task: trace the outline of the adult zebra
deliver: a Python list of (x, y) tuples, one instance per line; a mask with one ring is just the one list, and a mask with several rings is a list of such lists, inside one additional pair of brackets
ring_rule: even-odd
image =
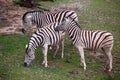
[(29, 65), (34, 58), (35, 58), (34, 54), (36, 49), (37, 49), (37, 47), (41, 45), (42, 46), (42, 50), (44, 57), (43, 63), (41, 64), (45, 64), (45, 67), (48, 67), (47, 57), (48, 45), (57, 45), (56, 47), (57, 47), (56, 51), (55, 52), (57, 53), (59, 46), (58, 47), (59, 42), (62, 40), (62, 36), (64, 36), (64, 33), (61, 31), (57, 32), (56, 33), (55, 28), (58, 24), (57, 21), (56, 23), (52, 23), (47, 26), (42, 28), (38, 28), (36, 32), (32, 35), (27, 46), (26, 47), (26, 54), (25, 58), (24, 63), (25, 66), (29, 66)]
[(70, 17), (74, 19), (76, 21), (78, 21), (78, 18), (76, 12), (71, 10), (72, 11), (68, 10), (60, 10), (62, 11), (58, 11), (54, 13), (47, 11), (30, 11), (25, 13), (22, 18), (23, 27), (22, 30), (23, 33), (28, 32), (26, 31), (30, 30), (31, 27), (33, 27), (31, 26), (35, 24), (37, 27), (38, 28), (40, 28), (54, 22), (58, 22), (61, 23), (61, 22), (64, 18), (69, 16)]
[(81, 57), (81, 62), (84, 66), (84, 70), (86, 70), (86, 65), (84, 57), (84, 51), (83, 49), (85, 48), (90, 49), (95, 51), (96, 50), (99, 48), (101, 48), (107, 56), (108, 59), (107, 64), (109, 64), (109, 71), (113, 70), (112, 69), (112, 56), (111, 52), (113, 45), (114, 40), (112, 39), (114, 39), (111, 33), (110, 33), (106, 31), (95, 30), (95, 31), (82, 30), (81, 31), (79, 26), (74, 19), (69, 18), (65, 18), (65, 19), (61, 24), (57, 26), (55, 30), (58, 31), (66, 31), (69, 35), (69, 36), (71, 39), (74, 45), (75, 45), (79, 52)]

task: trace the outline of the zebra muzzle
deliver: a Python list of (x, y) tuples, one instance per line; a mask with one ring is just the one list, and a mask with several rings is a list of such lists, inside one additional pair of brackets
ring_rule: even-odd
[(27, 67), (29, 65), (25, 62), (24, 61), (24, 66)]
[(24, 28), (23, 28), (21, 29), (22, 33), (24, 33), (25, 35), (26, 31)]
[(55, 31), (59, 31), (58, 28), (55, 28)]

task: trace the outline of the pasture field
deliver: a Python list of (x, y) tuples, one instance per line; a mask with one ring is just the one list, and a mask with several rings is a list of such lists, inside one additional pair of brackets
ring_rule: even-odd
[[(47, 68), (46, 68), (42, 65), (41, 64), (43, 59), (43, 55), (41, 51), (41, 47), (38, 48), (35, 53), (35, 60), (31, 63), (29, 67), (24, 67), (23, 64), (25, 56), (25, 46), (28, 42), (29, 40), (29, 36), (20, 34), (13, 34), (9, 35), (5, 34), (0, 34), (0, 80), (120, 80), (120, 30), (120, 0), (55, 0), (55, 2), (44, 1), (40, 1), (41, 6), (48, 8), (49, 7), (55, 5), (67, 5), (72, 4), (76, 4), (71, 6), (78, 7), (74, 9), (77, 13), (79, 18), (79, 22), (81, 29), (96, 30), (103, 30), (108, 31), (112, 33), (114, 37), (114, 44), (112, 52), (113, 58), (113, 68), (112, 72), (110, 72), (104, 71), (104, 66), (106, 61), (105, 57), (96, 57), (90, 56), (89, 51), (85, 49), (85, 57), (87, 66), (87, 70), (85, 71), (84, 71), (82, 66), (80, 66), (80, 57), (78, 51), (71, 43), (71, 42), (66, 34), (65, 47), (64, 55), (65, 53), (65, 55), (63, 59), (60, 58), (61, 54), (61, 48), (59, 51), (55, 59), (53, 57), (54, 50), (49, 50), (48, 53), (48, 63), (49, 67)], [(0, 23), (0, 26), (5, 25), (2, 23)], [(101, 49), (100, 51), (99, 49), (100, 53), (102, 53)]]

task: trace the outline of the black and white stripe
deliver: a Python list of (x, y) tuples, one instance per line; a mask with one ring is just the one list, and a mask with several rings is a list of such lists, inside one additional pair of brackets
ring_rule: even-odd
[(70, 17), (77, 21), (78, 21), (78, 18), (76, 13), (75, 12), (75, 11), (70, 10), (72, 11), (68, 10), (61, 10), (63, 11), (58, 11), (53, 13), (48, 11), (30, 11), (25, 13), (22, 18), (23, 27), (22, 31), (24, 32), (28, 32), (26, 31), (29, 30), (30, 26), (31, 28), (34, 23), (38, 28), (40, 28), (54, 22), (58, 22), (61, 23), (61, 22), (64, 18), (69, 16)]
[(101, 48), (102, 48), (102, 49), (106, 54), (108, 58), (109, 66), (109, 71), (111, 71), (112, 67), (112, 57), (111, 52), (113, 45), (114, 40), (112, 39), (114, 39), (111, 33), (110, 33), (106, 31), (97, 30), (93, 31), (85, 30), (80, 30), (80, 28), (78, 24), (75, 20), (70, 18), (66, 18), (60, 25), (59, 24), (55, 30), (59, 31), (64, 30), (68, 33), (70, 38), (75, 46), (77, 47), (79, 51), (81, 56), (81, 60), (84, 65), (84, 69), (86, 70), (86, 65), (84, 57), (84, 52), (83, 48), (85, 48), (90, 49), (95, 51), (96, 49)]
[(64, 33), (61, 31), (57, 32), (54, 30), (55, 28), (58, 24), (57, 21), (56, 23), (52, 23), (47, 26), (42, 28), (38, 28), (36, 32), (32, 35), (26, 48), (26, 55), (24, 63), (26, 67), (27, 66), (31, 63), (30, 62), (36, 57), (34, 57), (34, 53), (37, 47), (40, 45), (42, 46), (42, 50), (44, 55), (43, 65), (44, 63), (46, 68), (47, 66), (47, 57), (48, 45), (56, 45), (57, 48), (55, 52), (57, 53), (59, 46), (60, 45), (58, 45), (61, 40), (62, 40), (62, 36), (64, 36)]

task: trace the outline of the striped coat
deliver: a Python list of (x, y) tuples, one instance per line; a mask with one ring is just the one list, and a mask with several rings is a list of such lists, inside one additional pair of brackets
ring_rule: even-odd
[(84, 57), (84, 51), (83, 49), (85, 48), (90, 49), (95, 51), (96, 50), (99, 48), (103, 48), (102, 49), (105, 53), (106, 54), (108, 59), (107, 64), (109, 64), (109, 71), (111, 71), (112, 67), (112, 58), (111, 51), (113, 46), (114, 40), (113, 35), (110, 33), (106, 31), (94, 30), (96, 31), (82, 30), (81, 30), (78, 24), (75, 20), (70, 18), (66, 18), (61, 24), (57, 26), (55, 30), (58, 31), (66, 31), (69, 35), (69, 36), (73, 43), (75, 45), (79, 52), (81, 56), (81, 62), (82, 62), (84, 66), (84, 70), (86, 70), (86, 65)]
[(22, 18), (23, 27), (22, 30), (23, 33), (28, 32), (26, 31), (30, 30), (30, 28), (34, 25), (38, 26), (36, 27), (39, 28), (43, 27), (49, 24), (54, 22), (58, 22), (61, 23), (64, 18), (69, 16), (70, 17), (77, 21), (78, 21), (78, 18), (76, 13), (74, 12), (76, 11), (64, 10), (62, 11), (58, 11), (54, 13), (50, 12), (42, 11), (30, 11), (25, 13)]
[(57, 32), (54, 30), (55, 28), (58, 24), (59, 23), (51, 23), (51, 24), (45, 27), (37, 29), (37, 30), (31, 37), (27, 46), (26, 47), (26, 54), (24, 64), (26, 66), (28, 66), (35, 57), (34, 55), (35, 51), (37, 48), (37, 47), (41, 45), (42, 47), (42, 51), (44, 55), (44, 59), (42, 64), (45, 64), (45, 67), (48, 67), (47, 60), (47, 56), (48, 46), (51, 45), (56, 45), (56, 49), (57, 48), (55, 52), (55, 54), (56, 54), (59, 48), (58, 44), (60, 44), (58, 43), (62, 40), (62, 36), (64, 36), (64, 33), (62, 31), (58, 32)]

